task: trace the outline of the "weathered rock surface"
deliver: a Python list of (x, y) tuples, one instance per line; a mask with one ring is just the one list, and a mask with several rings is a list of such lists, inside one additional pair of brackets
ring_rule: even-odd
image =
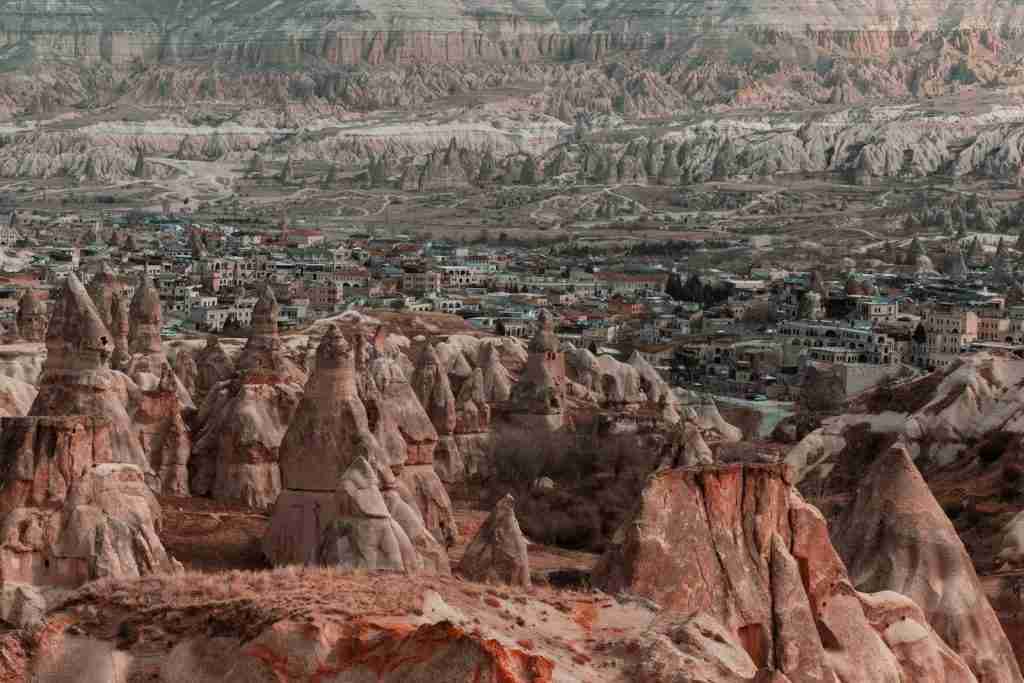
[(196, 389), (193, 394), (196, 405), (202, 405), (202, 401), (211, 389), (219, 383), (232, 377), (235, 371), (235, 364), (216, 337), (211, 335), (207, 338), (205, 346), (197, 353), (195, 359), (197, 371), (195, 382)]
[(538, 319), (538, 327), (528, 347), (528, 360), (523, 375), (513, 387), (510, 399), (512, 414), (525, 428), (549, 432), (561, 430), (566, 425), (566, 362), (554, 330), (554, 322), (548, 311), (542, 311)]
[(305, 375), (288, 357), (277, 333), (278, 303), (269, 287), (264, 289), (253, 313), (252, 334), (238, 361), (238, 371), (234, 377), (219, 384), (208, 395), (198, 419), (200, 426), (193, 450), (190, 484), (193, 494), (240, 501), (253, 507), (266, 508), (273, 505), (281, 490), (279, 448), (303, 393)]
[(28, 342), (44, 342), (45, 338), (48, 319), (45, 303), (41, 300), (33, 288), (27, 288), (20, 299), (16, 320), (18, 329), (19, 338)]
[[(630, 591), (653, 600), (666, 609), (688, 615), (699, 613), (723, 626), (728, 642), (741, 645), (757, 669), (784, 675), (789, 681), (875, 681), (973, 680), (961, 658), (946, 648), (925, 621), (905, 624), (908, 643), (900, 643), (899, 634), (887, 631), (893, 622), (914, 616), (905, 611), (895, 616), (889, 607), (869, 617), (864, 602), (877, 606), (882, 601), (856, 593), (837, 553), (830, 544), (824, 518), (800, 498), (784, 465), (734, 465), (669, 470), (652, 476), (633, 517), (618, 532), (594, 572), (594, 584), (606, 592)], [(900, 662), (912, 640), (921, 651), (945, 653), (928, 661), (930, 678), (917, 678), (919, 661)]]
[(129, 357), (128, 345), (129, 323), (128, 303), (123, 296), (123, 285), (108, 265), (104, 264), (100, 271), (89, 282), (87, 290), (104, 324), (111, 335), (112, 349), (110, 360), (112, 368), (119, 369), (126, 363)]
[(485, 398), (492, 403), (505, 401), (510, 398), (513, 381), (507, 368), (502, 362), (494, 345), (489, 344), (481, 346), (479, 366), (483, 375), (483, 389)]
[(194, 353), (189, 349), (181, 349), (175, 356), (173, 366), (174, 371), (179, 383), (194, 401), (197, 394), (197, 383), (199, 372)]
[(497, 504), (468, 546), (458, 567), (460, 573), (471, 580), (487, 583), (493, 581), (528, 587), (531, 581), (527, 542), (519, 527), (514, 508), (514, 501), (510, 495), (505, 495)]
[(368, 360), (369, 372), (365, 374), (367, 380), (372, 380), (372, 387), (366, 380), (361, 386), (361, 396), (368, 413), (371, 427), (385, 451), (390, 465), (395, 466), (409, 463), (423, 465), (432, 463), (439, 439), (437, 431), (419, 399), (410, 381), (402, 362), (403, 355), (393, 352), (378, 352)]
[(143, 471), (133, 465), (114, 462), (112, 423), (102, 418), (82, 416), (5, 418), (0, 423), (0, 553), (0, 577), (5, 581), (72, 587), (102, 577), (137, 577), (147, 573), (175, 571), (175, 566), (156, 533), (160, 523), (161, 508), (146, 483)]
[(328, 525), (318, 548), (318, 559), (321, 564), (352, 570), (418, 572), (421, 568), (420, 560), (411, 542), (400, 525), (393, 519), (381, 492), (377, 471), (365, 457), (360, 456), (353, 461), (342, 477), (336, 493), (337, 517)]
[(358, 395), (353, 348), (333, 325), (322, 338), (317, 351), (316, 368), (306, 385), (302, 399), (289, 425), (280, 448), (281, 477), (284, 488), (311, 491), (334, 491), (337, 483), (356, 457), (365, 457), (378, 462), (386, 462), (381, 448), (369, 427), (366, 411)]
[(688, 410), (689, 414), (677, 425), (662, 457), (661, 467), (690, 467), (713, 464), (714, 460), (713, 452), (704, 439), (701, 429), (692, 412)]
[(148, 476), (152, 471), (127, 410), (139, 390), (125, 374), (110, 369), (109, 364), (114, 348), (111, 336), (84, 287), (73, 274), (66, 278), (59, 301), (55, 304), (48, 328), (46, 340), (47, 354), (38, 394), (29, 411), (31, 416), (59, 416), (82, 415), (100, 417), (109, 420), (113, 462), (135, 465)]
[(880, 451), (864, 452), (865, 437), (884, 445), (897, 441), (903, 444), (914, 462), (924, 454), (935, 467), (960, 469), (964, 476), (976, 476), (988, 467), (971, 456), (978, 445), (994, 444), (1001, 451), (1000, 442), (1024, 433), (1024, 399), (1021, 383), (1024, 379), (1024, 361), (988, 353), (969, 354), (944, 370), (903, 385), (895, 395), (887, 390), (879, 391), (867, 401), (866, 409), (844, 413), (826, 426), (810, 431), (785, 457), (795, 467), (800, 485), (831, 491), (845, 484), (851, 476), (860, 477), (862, 472), (851, 472), (848, 463), (872, 463)]
[(192, 448), (191, 435), (183, 416), (184, 411), (194, 407), (191, 396), (171, 367), (161, 343), (162, 312), (158, 292), (150, 279), (144, 274), (140, 279), (129, 307), (129, 328), (127, 356), (121, 367), (139, 389), (129, 410), (141, 445), (159, 481), (160, 492), (175, 495), (189, 495), (188, 464)]
[(876, 461), (861, 484), (854, 500), (836, 526), (833, 534), (838, 550), (846, 561), (851, 579), (857, 589), (867, 592), (892, 591), (905, 595), (918, 605), (929, 622), (948, 645), (962, 657), (980, 681), (1020, 681), (1021, 675), (1013, 651), (996, 614), (990, 605), (961, 540), (902, 445), (898, 444)]
[[(356, 369), (356, 350), (332, 324), (322, 337), (317, 352), (316, 367), (307, 384), (303, 397), (281, 445), (280, 467), (284, 490), (275, 505), (270, 528), (264, 541), (264, 553), (276, 564), (307, 562), (318, 555), (320, 548), (345, 516), (335, 499), (328, 497), (357, 460), (364, 459), (375, 468), (374, 479), (390, 514), (418, 553), (418, 559), (408, 567), (409, 571), (449, 572), (447, 554), (424, 524), (424, 518), (413, 495), (391, 473), (391, 460), (371, 430), (366, 410), (359, 396), (358, 380), (373, 382), (372, 377), (358, 377)], [(406, 446), (399, 436), (399, 466), (406, 453)], [(451, 504), (445, 491), (442, 503), (451, 515)], [(424, 508), (430, 513), (436, 506), (435, 502)], [(351, 470), (354, 477), (361, 471), (357, 468)]]

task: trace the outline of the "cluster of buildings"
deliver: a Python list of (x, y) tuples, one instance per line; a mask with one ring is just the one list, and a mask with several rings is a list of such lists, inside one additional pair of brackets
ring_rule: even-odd
[(119, 274), (129, 298), (139, 272), (150, 274), (160, 293), (165, 317), (165, 334), (242, 333), (251, 325), (257, 285), (270, 282), (281, 305), (280, 326), (285, 329), (358, 307), (457, 315), (479, 330), (527, 339), (534, 333), (538, 312), (546, 308), (556, 317), (555, 332), (562, 342), (624, 357), (636, 351), (677, 382), (706, 387), (708, 391), (749, 397), (792, 398), (799, 392), (803, 370), (810, 364), (831, 366), (850, 395), (886, 379), (944, 367), (969, 350), (984, 347), (1014, 350), (1024, 344), (1024, 290), (1018, 285), (1000, 286), (982, 273), (965, 268), (950, 276), (915, 271), (858, 273), (847, 267), (827, 281), (820, 274), (755, 269), (741, 275), (685, 272), (685, 264), (667, 257), (563, 256), (552, 245), (530, 247), (505, 241), (471, 243), (296, 227), (286, 217), (268, 229), (242, 229), (223, 224), (202, 224), (156, 215), (41, 225), (8, 214), (0, 238), (7, 253), (30, 254), (0, 288), (0, 317), (12, 315), (21, 288), (53, 289), (70, 271), (86, 282), (106, 264)]

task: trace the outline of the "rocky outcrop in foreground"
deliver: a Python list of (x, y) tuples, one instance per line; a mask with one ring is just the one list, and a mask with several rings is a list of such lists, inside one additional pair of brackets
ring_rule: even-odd
[[(652, 476), (633, 517), (617, 533), (594, 573), (594, 584), (609, 593), (627, 591), (649, 598), (670, 611), (711, 620), (707, 632), (732, 651), (733, 676), (711, 677), (707, 680), (747, 680), (757, 672), (773, 673), (775, 681), (919, 682), (976, 680), (960, 655), (946, 645), (914, 603), (894, 593), (861, 594), (853, 586), (842, 561), (831, 545), (826, 524), (819, 512), (799, 497), (786, 466), (736, 465), (669, 470)], [(640, 680), (663, 680), (657, 673), (669, 660), (686, 658), (690, 644), (683, 633), (674, 639), (657, 641), (642, 660)]]
[(902, 445), (897, 443), (875, 463), (859, 488), (852, 504), (848, 506), (833, 535), (837, 547), (849, 568), (850, 578), (856, 588), (865, 592), (894, 591), (910, 598), (921, 608), (928, 621), (945, 642), (960, 654), (980, 681), (986, 683), (1020, 681), (1022, 677), (1012, 648), (986, 595), (960, 538)]

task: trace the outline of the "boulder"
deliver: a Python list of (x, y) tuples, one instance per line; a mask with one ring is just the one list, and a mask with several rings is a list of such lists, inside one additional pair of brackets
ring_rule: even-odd
[(848, 565), (851, 578), (858, 590), (869, 592), (894, 591), (913, 600), (942, 639), (961, 656), (981, 682), (1021, 681), (1021, 673), (1011, 646), (988, 600), (960, 538), (939, 505), (902, 444), (897, 443), (872, 465), (834, 531), (835, 544)]
[(511, 495), (505, 495), (498, 503), (467, 547), (457, 570), (468, 579), (480, 582), (496, 581), (529, 588), (531, 581), (527, 542), (519, 526), (514, 509), (514, 501)]

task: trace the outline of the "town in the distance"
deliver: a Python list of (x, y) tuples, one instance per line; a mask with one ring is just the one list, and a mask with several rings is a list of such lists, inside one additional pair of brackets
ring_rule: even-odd
[(0, 683), (1024, 683), (1024, 10), (1015, 2), (814, 3), (805, 1), (327, 0), (0, 0)]

